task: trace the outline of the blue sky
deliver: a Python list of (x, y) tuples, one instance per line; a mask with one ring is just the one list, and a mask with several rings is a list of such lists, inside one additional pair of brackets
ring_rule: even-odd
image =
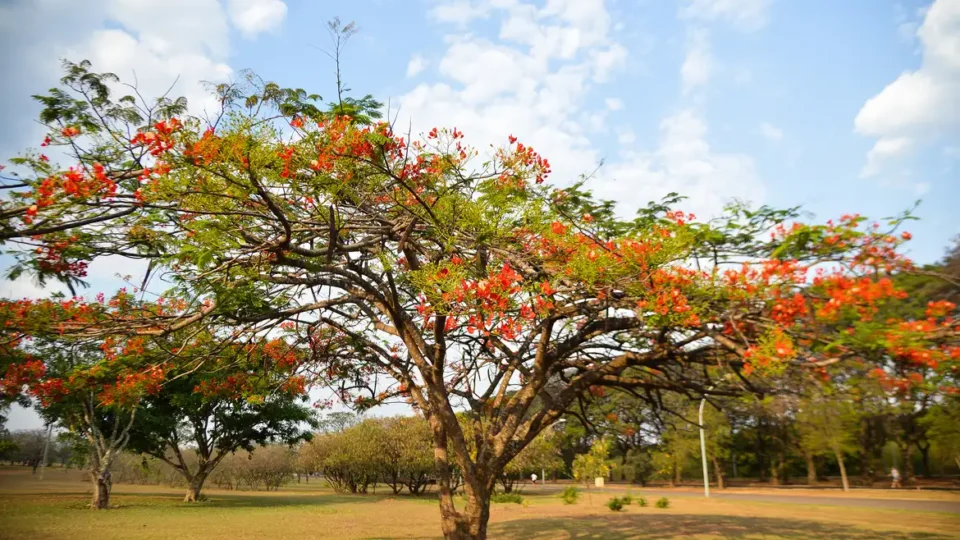
[[(960, 45), (960, 0), (677, 0), (165, 0), (5, 0), (0, 2), (0, 48), (0, 69), (6, 75), (0, 112), (9, 125), (0, 134), (0, 161), (43, 139), (28, 95), (49, 87), (57, 78), (58, 58), (92, 59), (95, 68), (136, 79), (147, 94), (162, 91), (179, 76), (176, 91), (190, 98), (194, 112), (203, 109), (206, 97), (197, 81), (225, 81), (247, 68), (282, 85), (302, 87), (328, 97), (334, 95), (333, 64), (321, 50), (331, 48), (325, 22), (336, 16), (360, 26), (344, 55), (344, 79), (353, 90), (388, 102), (400, 127), (424, 132), (434, 125), (459, 128), (481, 149), (514, 133), (554, 163), (553, 182), (564, 185), (604, 163), (587, 185), (604, 197), (618, 200), (624, 215), (671, 190), (690, 196), (687, 209), (710, 217), (733, 197), (779, 207), (801, 204), (821, 221), (852, 211), (878, 218), (896, 214), (922, 199), (910, 252), (921, 263), (936, 260), (960, 227), (955, 207), (960, 200)], [(137, 273), (113, 260), (91, 269), (95, 287), (116, 288), (115, 272)], [(2, 296), (44, 294), (27, 281), (0, 285)]]

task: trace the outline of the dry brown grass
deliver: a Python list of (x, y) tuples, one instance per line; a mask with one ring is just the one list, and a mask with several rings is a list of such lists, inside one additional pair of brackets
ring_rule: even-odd
[[(439, 520), (436, 500), (429, 498), (337, 495), (315, 483), (289, 486), (278, 492), (233, 492), (209, 490), (210, 502), (190, 505), (181, 503), (182, 491), (163, 487), (116, 485), (113, 500), (117, 508), (103, 512), (87, 511), (88, 489), (75, 472), (49, 471), (43, 483), (31, 476), (28, 469), (0, 470), (0, 538), (74, 540), (92, 538), (103, 540), (280, 539), (438, 538)], [(720, 538), (849, 538), (859, 540), (952, 538), (960, 534), (960, 515), (931, 512), (914, 512), (673, 497), (670, 509), (642, 508), (632, 505), (616, 515), (603, 506), (608, 497), (618, 494), (614, 489), (604, 494), (583, 495), (579, 504), (565, 507), (554, 494), (529, 494), (527, 507), (513, 504), (493, 505), (490, 537), (521, 540), (567, 538), (587, 539)]]

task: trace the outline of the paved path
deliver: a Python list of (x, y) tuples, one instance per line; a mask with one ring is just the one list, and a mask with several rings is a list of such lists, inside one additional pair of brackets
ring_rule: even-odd
[[(737, 493), (727, 490), (720, 492), (711, 489), (711, 498), (760, 502), (795, 504), (861, 507), (897, 510), (939, 512), (960, 513), (960, 502), (953, 501), (871, 498), (859, 498), (855, 496), (803, 495), (757, 493)], [(664, 496), (670, 498), (676, 497), (689, 498), (702, 498), (703, 494), (698, 492), (650, 489), (633, 486), (628, 488), (636, 495), (642, 495), (648, 498)], [(523, 490), (532, 494), (541, 491), (559, 491), (564, 487), (548, 485), (535, 488), (528, 485)], [(615, 492), (623, 491), (629, 487), (614, 484), (608, 487), (606, 491)], [(593, 492), (598, 492), (594, 489), (589, 490)]]

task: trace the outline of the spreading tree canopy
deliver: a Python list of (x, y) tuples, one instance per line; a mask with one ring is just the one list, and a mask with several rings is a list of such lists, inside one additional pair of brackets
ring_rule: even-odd
[[(388, 122), (376, 121), (377, 103), (367, 99), (327, 108), (317, 96), (250, 77), (216, 89), (223, 113), (204, 119), (188, 116), (182, 99), (144, 103), (137, 97), (113, 98), (114, 78), (70, 63), (62, 86), (42, 96), (42, 121), (51, 129), (46, 143), (64, 151), (71, 161), (64, 168), (35, 152), (13, 162), (23, 171), (0, 210), (0, 232), (19, 261), (13, 270), (80, 285), (88, 262), (105, 255), (146, 261), (145, 287), (155, 301), (122, 309), (90, 301), (5, 302), (0, 307), (7, 343), (40, 333), (67, 339), (97, 335), (120, 342), (138, 339), (161, 340), (174, 333), (213, 324), (222, 338), (246, 343), (279, 338), (310, 366), (310, 382), (337, 382), (341, 399), (361, 408), (396, 399), (405, 400), (425, 416), (431, 429), (444, 535), (449, 538), (485, 538), (490, 495), (508, 463), (583, 394), (618, 385), (654, 399), (662, 392), (727, 395), (755, 389), (768, 372), (815, 372), (837, 365), (857, 365), (893, 385), (917, 383), (889, 366), (924, 364), (937, 373), (954, 370), (958, 355), (953, 304), (936, 302), (924, 320), (879, 317), (885, 306), (905, 300), (891, 278), (914, 267), (897, 249), (908, 237), (899, 218), (875, 225), (855, 214), (822, 224), (801, 224), (797, 211), (732, 207), (723, 218), (704, 222), (677, 209), (677, 196), (641, 209), (633, 219), (619, 219), (612, 202), (594, 200), (580, 183), (562, 189), (549, 182), (550, 161), (509, 133), (499, 145), (480, 151), (468, 145), (458, 128), (435, 128), (422, 135), (401, 134)], [(41, 371), (28, 361), (8, 370), (5, 385), (17, 388)], [(454, 506), (452, 468), (462, 473), (467, 502)], [(174, 298), (177, 308), (157, 310)]]

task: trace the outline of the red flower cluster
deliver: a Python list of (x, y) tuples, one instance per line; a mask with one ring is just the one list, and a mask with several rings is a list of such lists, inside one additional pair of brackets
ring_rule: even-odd
[(182, 123), (176, 118), (172, 118), (166, 121), (157, 122), (153, 125), (154, 130), (150, 131), (137, 133), (131, 141), (131, 144), (145, 146), (147, 147), (151, 155), (158, 156), (174, 148), (175, 142), (172, 135), (183, 127)]
[(153, 366), (147, 370), (118, 376), (115, 384), (106, 384), (99, 396), (99, 402), (106, 407), (114, 405), (128, 407), (134, 404), (145, 394), (156, 395), (159, 391), (166, 374), (163, 366)]
[(30, 359), (22, 363), (9, 365), (4, 376), (0, 380), (0, 390), (5, 395), (10, 396), (18, 394), (25, 385), (32, 385), (42, 378), (46, 371), (46, 368), (42, 360)]

